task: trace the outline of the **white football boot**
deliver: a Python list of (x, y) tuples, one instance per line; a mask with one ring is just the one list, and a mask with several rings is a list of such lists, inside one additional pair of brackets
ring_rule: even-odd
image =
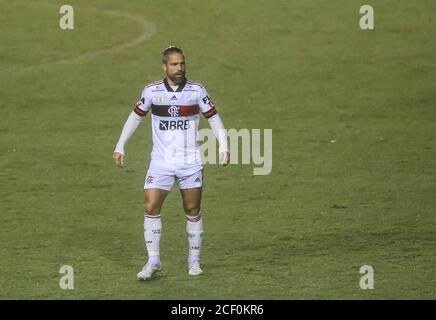
[(153, 276), (157, 274), (163, 270), (161, 265), (158, 265), (147, 263), (146, 264), (138, 274), (137, 272), (137, 276), (138, 280), (148, 280), (152, 278)]
[(201, 268), (200, 267), (200, 263), (197, 261), (193, 261), (189, 266), (188, 270), (188, 274), (192, 276), (196, 276), (202, 274), (203, 272)]

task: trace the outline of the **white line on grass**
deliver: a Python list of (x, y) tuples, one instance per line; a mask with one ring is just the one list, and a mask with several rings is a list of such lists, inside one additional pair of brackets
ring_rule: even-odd
[[(56, 65), (63, 64), (70, 64), (79, 62), (87, 59), (91, 59), (103, 54), (109, 54), (119, 52), (127, 48), (130, 48), (138, 45), (150, 38), (156, 31), (155, 24), (147, 21), (143, 18), (119, 11), (113, 10), (106, 10), (98, 8), (88, 7), (80, 7), (81, 10), (103, 14), (119, 18), (124, 18), (135, 22), (142, 26), (142, 33), (138, 36), (126, 42), (107, 48), (85, 53), (78, 56), (35, 64), (27, 66), (17, 66), (0, 69), (0, 73), (11, 73), (33, 70), (38, 69), (42, 69)], [(52, 4), (41, 2), (37, 4), (52, 6), (54, 5)]]

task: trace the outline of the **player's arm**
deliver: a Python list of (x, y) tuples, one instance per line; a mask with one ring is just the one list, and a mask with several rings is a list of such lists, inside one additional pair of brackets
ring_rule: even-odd
[(130, 114), (122, 130), (121, 134), (114, 151), (112, 156), (115, 163), (118, 167), (122, 167), (124, 164), (125, 146), (127, 142), (136, 130), (141, 122), (148, 112), (150, 106), (145, 96), (145, 89), (141, 97), (141, 98), (136, 105), (134, 110)]
[(226, 166), (230, 161), (230, 154), (228, 148), (227, 139), (227, 135), (226, 130), (222, 121), (219, 114), (217, 112), (215, 115), (211, 116), (208, 120), (209, 124), (213, 131), (215, 136), (217, 139), (219, 143), (220, 163), (224, 166)]
[(220, 163), (226, 166), (230, 161), (230, 155), (227, 142), (227, 135), (226, 130), (222, 121), (213, 103), (207, 93), (205, 89), (203, 88), (200, 99), (200, 107), (204, 116), (208, 121), (211, 128), (212, 128), (213, 132), (219, 143)]

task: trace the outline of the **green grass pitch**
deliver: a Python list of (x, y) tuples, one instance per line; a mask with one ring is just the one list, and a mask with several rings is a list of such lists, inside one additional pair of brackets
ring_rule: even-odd
[[(0, 0), (0, 40), (0, 299), (436, 299), (436, 152), (436, 36), (436, 3), (432, 0), (406, 1), (324, 1), (318, 0), (236, 1), (68, 1), (74, 8), (75, 30), (59, 29), (61, 1)], [(187, 252), (184, 215), (177, 187), (173, 189), (162, 210), (164, 230), (161, 245), (164, 274), (151, 282), (137, 282), (136, 275), (147, 257), (143, 240), (143, 184), (151, 146), (149, 117), (128, 143), (125, 169), (116, 168), (110, 158), (123, 125), (145, 83), (162, 78), (160, 52), (171, 43), (182, 47), (187, 55), (188, 77), (204, 84), (214, 100), (227, 128), (273, 129), (273, 167), (270, 175), (252, 176), (254, 165), (206, 166), (202, 208), (205, 219), (205, 234), (202, 258), (205, 275), (190, 280), (185, 267)], [(375, 30), (359, 29), (359, 8), (363, 3), (374, 6)], [(360, 290), (360, 266), (374, 266), (374, 290)], [(59, 286), (61, 265), (74, 267), (74, 290), (62, 290)], [(200, 126), (208, 127), (203, 118)]]

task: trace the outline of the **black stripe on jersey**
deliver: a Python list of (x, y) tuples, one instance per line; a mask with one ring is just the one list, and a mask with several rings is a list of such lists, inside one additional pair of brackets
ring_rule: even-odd
[(171, 115), (168, 111), (168, 109), (172, 106), (166, 105), (152, 105), (151, 108), (152, 114), (157, 116), (164, 117), (171, 117)]

